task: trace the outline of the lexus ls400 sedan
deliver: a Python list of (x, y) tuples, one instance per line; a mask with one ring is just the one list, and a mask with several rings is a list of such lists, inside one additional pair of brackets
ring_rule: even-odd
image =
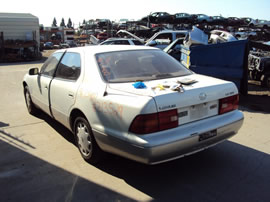
[(27, 108), (30, 114), (34, 114), (42, 110), (61, 123), (73, 132), (77, 146), (83, 158), (90, 163), (95, 163), (100, 160), (104, 152), (110, 152), (146, 164), (156, 164), (179, 158), (200, 151), (223, 141), (236, 134), (243, 122), (243, 114), (238, 109), (238, 91), (234, 83), (193, 73), (173, 58), (161, 50), (149, 47), (112, 45), (110, 46), (91, 46), (59, 50), (52, 54), (40, 69), (33, 68), (25, 75), (23, 83), (25, 97)]

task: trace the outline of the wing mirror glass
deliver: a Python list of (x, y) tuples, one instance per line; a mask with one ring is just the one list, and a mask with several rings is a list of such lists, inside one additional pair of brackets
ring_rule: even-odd
[(32, 68), (30, 69), (29, 70), (29, 75), (38, 75), (39, 73), (39, 69), (37, 68)]

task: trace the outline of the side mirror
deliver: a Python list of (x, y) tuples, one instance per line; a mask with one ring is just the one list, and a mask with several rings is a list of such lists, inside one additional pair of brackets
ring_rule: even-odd
[(39, 69), (37, 68), (33, 68), (29, 69), (28, 75), (29, 74), (30, 75), (38, 75), (39, 73)]

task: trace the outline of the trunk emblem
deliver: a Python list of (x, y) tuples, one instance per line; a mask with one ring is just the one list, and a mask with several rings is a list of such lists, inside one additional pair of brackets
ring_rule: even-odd
[(200, 93), (199, 96), (200, 101), (201, 100), (205, 100), (207, 96), (206, 93)]

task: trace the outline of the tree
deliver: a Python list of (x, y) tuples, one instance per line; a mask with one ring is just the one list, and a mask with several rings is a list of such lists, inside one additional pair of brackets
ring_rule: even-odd
[(54, 17), (52, 25), (53, 27), (57, 27), (57, 22), (55, 17)]
[(84, 26), (86, 23), (85, 18), (83, 21)]
[(70, 18), (69, 17), (67, 27), (70, 28), (72, 28), (72, 22)]
[(64, 20), (64, 19), (63, 17), (60, 25), (61, 27), (65, 27), (66, 26)]

